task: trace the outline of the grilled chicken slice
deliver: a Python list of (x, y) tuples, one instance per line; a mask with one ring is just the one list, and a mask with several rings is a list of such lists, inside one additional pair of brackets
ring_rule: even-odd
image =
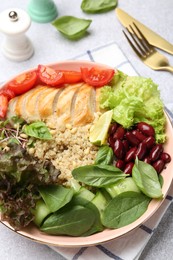
[(36, 105), (36, 109), (38, 112), (41, 119), (45, 119), (52, 115), (53, 113), (53, 104), (55, 97), (60, 90), (55, 88), (46, 88), (46, 90), (42, 92), (41, 93), (39, 97)]
[(22, 117), (23, 118), (27, 121), (33, 121), (40, 120), (39, 112), (36, 108), (37, 102), (38, 101), (41, 94), (43, 92), (47, 90), (47, 87), (43, 86), (38, 86), (38, 87), (31, 90), (22, 95), (19, 96), (16, 105), (16, 110), (15, 110), (17, 115)]
[(82, 85), (80, 82), (79, 84), (67, 85), (61, 92), (56, 103), (55, 102), (54, 111), (56, 116), (58, 120), (59, 125), (60, 124), (64, 123), (65, 124), (69, 123), (73, 123), (72, 121), (71, 114), (72, 106), (74, 99)]
[(64, 85), (62, 88), (57, 88), (45, 86), (40, 85), (22, 95), (16, 97), (11, 100), (10, 99), (7, 117), (10, 117), (15, 115), (21, 117), (28, 122), (32, 122), (38, 120), (42, 120), (48, 122), (53, 120), (54, 124), (61, 124), (61, 125), (69, 123), (75, 126), (85, 125), (92, 122), (94, 119), (94, 113), (100, 110), (99, 105), (99, 101), (100, 89), (96, 89), (93, 87), (85, 83), (79, 83), (75, 84)]
[(94, 112), (92, 108), (91, 99), (93, 87), (90, 86), (86, 84), (84, 84), (79, 90), (74, 101), (74, 103), (72, 109), (72, 120), (73, 124), (77, 126), (89, 123), (93, 121), (94, 119)]

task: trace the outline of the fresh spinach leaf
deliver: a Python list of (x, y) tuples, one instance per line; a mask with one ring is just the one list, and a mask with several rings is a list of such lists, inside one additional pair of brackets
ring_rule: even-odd
[(73, 189), (71, 188), (65, 188), (62, 186), (54, 185), (50, 185), (48, 186), (41, 186), (39, 189), (39, 191), (45, 203), (52, 213), (53, 212), (54, 212), (61, 208), (65, 205), (72, 199), (73, 193)]
[(37, 121), (37, 122), (32, 123), (28, 125), (25, 125), (24, 130), (25, 133), (29, 136), (34, 137), (39, 139), (48, 140), (52, 139), (52, 137), (49, 130), (45, 124), (45, 123), (41, 121)]
[(113, 9), (117, 6), (117, 0), (106, 0), (108, 1), (103, 0), (99, 0), (95, 1), (91, 0), (83, 0), (81, 4), (81, 8), (84, 12), (89, 13), (100, 13), (109, 11)]
[(75, 179), (88, 185), (94, 186), (97, 187), (104, 187), (109, 184), (114, 183), (128, 176), (125, 174), (119, 169), (113, 166), (109, 165), (89, 165), (87, 166), (83, 166), (76, 168), (72, 171), (72, 174)]
[(100, 148), (96, 156), (95, 163), (95, 164), (99, 164), (108, 165), (112, 163), (113, 159), (113, 152), (112, 148), (106, 145), (105, 145), (101, 147)]
[(53, 214), (45, 220), (43, 224), (40, 229), (45, 232), (49, 234), (58, 235), (80, 236), (91, 228), (95, 221), (95, 217), (94, 212), (90, 209), (83, 206), (77, 205), (75, 205), (71, 207), (66, 207)]
[(66, 37), (69, 39), (74, 40), (76, 40), (80, 38), (85, 34), (87, 29), (90, 25), (91, 24), (92, 20), (87, 19), (83, 19), (72, 16), (63, 16), (59, 18), (52, 22), (52, 25)]
[(94, 223), (93, 224), (88, 231), (83, 233), (82, 236), (88, 236), (97, 232), (99, 232), (103, 230), (104, 228), (101, 222), (100, 215), (98, 208), (91, 202), (86, 199), (88, 198), (84, 199), (83, 197), (78, 196), (74, 196), (71, 202), (70, 203), (70, 204), (75, 205), (80, 205), (85, 207), (89, 209), (94, 213), (95, 219)]
[(102, 222), (105, 227), (110, 228), (119, 228), (127, 225), (133, 222), (139, 218), (147, 209), (149, 203), (151, 199), (143, 194), (141, 193), (135, 192), (129, 191), (131, 192), (125, 192), (118, 195), (111, 200), (103, 213), (102, 218)]
[(159, 180), (158, 175), (156, 171), (153, 166), (137, 159), (136, 158), (134, 166), (132, 170), (132, 177), (139, 189), (146, 195), (151, 198), (161, 198), (163, 197), (162, 192), (161, 185)]

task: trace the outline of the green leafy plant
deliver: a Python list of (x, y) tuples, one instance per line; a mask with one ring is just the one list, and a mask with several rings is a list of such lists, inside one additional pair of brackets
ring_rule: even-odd
[(70, 202), (56, 212), (47, 217), (43, 223), (41, 227), (41, 230), (49, 234), (58, 235), (62, 234), (66, 235), (75, 236), (88, 236), (92, 234), (103, 230), (103, 226), (100, 219), (100, 215), (98, 210), (96, 206), (94, 204), (80, 196), (74, 196)]
[(62, 33), (62, 35), (66, 37), (71, 40), (76, 40), (80, 38), (85, 35), (87, 29), (90, 25), (92, 21), (93, 20), (87, 19), (83, 19), (72, 16), (63, 16), (59, 18), (52, 22), (52, 24), (56, 29)]
[(72, 174), (75, 179), (88, 185), (90, 185), (96, 187), (105, 187), (105, 186), (125, 178), (126, 176), (127, 178), (127, 174), (125, 174), (119, 169), (113, 166), (109, 165), (89, 165), (87, 166), (83, 166), (76, 168), (72, 171)]
[(52, 138), (52, 137), (49, 130), (45, 124), (44, 122), (40, 121), (32, 123), (28, 125), (26, 125), (24, 126), (24, 130), (25, 134), (26, 134), (31, 137), (38, 138), (36, 139), (51, 140)]
[(130, 128), (135, 124), (139, 122), (145, 122), (153, 126), (155, 130), (155, 137), (157, 143), (164, 143), (166, 139), (165, 128), (166, 118), (164, 114), (163, 105), (158, 87), (150, 78), (146, 78), (137, 76), (126, 76), (123, 72), (118, 71), (115, 75), (111, 83), (111, 86), (106, 86), (101, 89), (100, 102), (100, 107), (104, 109), (108, 109), (113, 110), (113, 115), (112, 117), (114, 121), (119, 123), (125, 128)]
[(71, 200), (73, 195), (73, 189), (71, 188), (66, 188), (62, 186), (58, 185), (51, 185), (47, 186), (43, 186), (39, 187), (39, 191), (45, 203), (52, 213), (53, 212), (54, 212), (61, 208)]
[(105, 146), (101, 146), (96, 156), (95, 163), (96, 164), (108, 165), (112, 163), (113, 161), (113, 152), (112, 148), (106, 145)]
[(84, 12), (89, 13), (101, 13), (109, 11), (113, 9), (117, 6), (117, 0), (106, 0), (108, 1), (102, 0), (95, 0), (97, 1), (89, 0), (83, 0), (81, 4), (81, 8)]
[(147, 209), (149, 203), (151, 199), (141, 193), (130, 191), (126, 192), (124, 192), (115, 197), (110, 201), (105, 210), (102, 217), (102, 222), (105, 227), (112, 228), (119, 228), (127, 225), (133, 222), (139, 218)]
[(38, 192), (38, 187), (41, 185), (46, 185), (53, 184), (57, 183), (57, 177), (61, 172), (55, 168), (50, 161), (40, 162), (35, 158), (28, 154), (26, 150), (19, 145), (14, 143), (8, 144), (9, 150), (7, 151), (1, 151), (0, 154), (0, 205), (3, 210), (2, 219), (8, 221), (15, 229), (19, 229), (26, 226), (33, 220), (34, 216), (32, 211), (35, 207), (35, 205), (40, 196)]
[(40, 229), (45, 232), (49, 234), (58, 235), (62, 234), (64, 235), (77, 236), (81, 236), (81, 235), (89, 230), (93, 224), (95, 220), (95, 216), (93, 212), (89, 209), (83, 206), (78, 205), (74, 205), (76, 206), (64, 208), (48, 217), (43, 224)]
[(162, 192), (161, 185), (159, 180), (158, 175), (156, 171), (153, 166), (137, 159), (135, 160), (135, 164), (132, 171), (132, 175), (133, 179), (140, 190), (146, 195), (151, 198), (161, 198), (163, 197)]

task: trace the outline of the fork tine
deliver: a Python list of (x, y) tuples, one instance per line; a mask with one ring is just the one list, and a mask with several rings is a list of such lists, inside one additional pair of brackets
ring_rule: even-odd
[[(133, 33), (130, 33), (132, 37), (140, 49), (142, 51), (143, 55), (147, 55), (148, 51), (149, 53), (149, 48), (148, 48), (143, 40), (144, 39), (139, 38), (139, 37), (136, 32), (130, 24), (129, 26)], [(136, 40), (134, 39), (138, 39), (138, 40), (140, 42), (140, 46), (137, 42), (137, 40)], [(135, 38), (134, 36), (135, 34)]]
[(145, 43), (149, 50), (153, 50), (153, 46), (150, 45), (150, 44), (144, 35), (133, 21), (133, 24), (141, 37)]
[(139, 57), (139, 58), (143, 58), (143, 56), (138, 50), (135, 46), (127, 35), (123, 29), (123, 32), (127, 40), (135, 52)]
[[(134, 42), (135, 42), (142, 54), (143, 55), (145, 56), (146, 55), (146, 51), (149, 51), (145, 49), (141, 41), (133, 29), (131, 25), (129, 26), (130, 28), (134, 33), (134, 36), (133, 33), (132, 34), (128, 28), (126, 28), (129, 33), (131, 36)], [(134, 37), (135, 34), (136, 37)], [(140, 41), (140, 45), (139, 43)], [(142, 48), (141, 46), (142, 44)]]

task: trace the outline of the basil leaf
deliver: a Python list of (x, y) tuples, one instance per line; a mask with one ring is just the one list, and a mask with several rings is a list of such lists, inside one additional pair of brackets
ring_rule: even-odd
[(128, 176), (125, 174), (119, 169), (113, 166), (107, 165), (89, 165), (87, 166), (82, 166), (77, 168), (72, 171), (72, 174), (75, 179), (88, 185), (89, 185), (97, 187), (103, 187), (109, 184), (114, 183)]
[(48, 186), (43, 186), (39, 188), (39, 191), (46, 205), (50, 210), (52, 212), (54, 212), (61, 208), (65, 205), (72, 199), (73, 193), (73, 189), (67, 188), (62, 187), (64, 186), (50, 185)]
[(164, 181), (163, 177), (164, 176), (160, 175), (158, 176), (161, 187), (163, 187)]
[(105, 145), (105, 146), (100, 147), (100, 148), (96, 156), (95, 163), (95, 164), (99, 164), (108, 165), (112, 163), (113, 159), (113, 151), (111, 147)]
[(52, 137), (49, 130), (45, 124), (44, 122), (38, 121), (39, 122), (35, 122), (28, 125), (25, 125), (24, 130), (25, 133), (29, 136), (34, 137), (38, 139), (48, 140), (52, 139)]
[(99, 13), (106, 12), (113, 9), (117, 6), (117, 0), (106, 0), (108, 1), (103, 0), (99, 0), (95, 1), (91, 0), (83, 0), (81, 4), (81, 8), (84, 12), (89, 13)]
[(136, 184), (142, 192), (146, 195), (151, 198), (161, 198), (163, 197), (162, 193), (161, 186), (157, 173), (153, 166), (137, 159), (136, 158), (134, 166), (132, 170), (132, 177)]
[(66, 207), (53, 214), (49, 217), (47, 218), (43, 224), (40, 229), (45, 232), (49, 234), (57, 235), (61, 235), (80, 236), (84, 233), (88, 231), (92, 226), (94, 224), (95, 218), (94, 212), (90, 209), (83, 206), (78, 205), (70, 207)]
[(52, 22), (52, 25), (66, 37), (69, 39), (74, 40), (76, 40), (82, 37), (85, 33), (87, 29), (90, 25), (92, 21), (93, 20), (82, 19), (72, 16), (63, 16), (59, 18)]
[(139, 218), (147, 209), (149, 203), (151, 199), (141, 193), (135, 192), (129, 191), (131, 192), (125, 192), (118, 195), (111, 200), (103, 213), (102, 218), (102, 222), (105, 227), (112, 228), (119, 228), (127, 225), (133, 222)]

